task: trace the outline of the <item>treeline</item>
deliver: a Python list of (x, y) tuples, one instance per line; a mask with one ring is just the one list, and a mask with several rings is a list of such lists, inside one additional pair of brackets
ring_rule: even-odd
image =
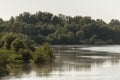
[(58, 16), (51, 14), (53, 13), (43, 12), (38, 12), (34, 14), (32, 14), (28, 12), (25, 12), (21, 14), (20, 15), (15, 17), (11, 17), (11, 19), (7, 21), (2, 21), (4, 20), (0, 19), (0, 33), (3, 34), (7, 32), (8, 33), (12, 32), (13, 33), (19, 33), (29, 37), (31, 39), (38, 44), (43, 44), (41, 43), (47, 42), (51, 44), (120, 44), (120, 21), (115, 19), (113, 19), (108, 23), (107, 23), (100, 19), (95, 20), (90, 17), (74, 16), (76, 17), (67, 16), (60, 14)]

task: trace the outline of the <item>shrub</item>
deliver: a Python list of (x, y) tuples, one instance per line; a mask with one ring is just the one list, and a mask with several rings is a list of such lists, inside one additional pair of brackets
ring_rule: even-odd
[(27, 49), (26, 50), (20, 49), (19, 52), (21, 55), (23, 61), (25, 62), (29, 62), (32, 57), (32, 53), (31, 50)]
[(24, 46), (23, 42), (19, 39), (17, 39), (13, 41), (11, 45), (12, 49), (16, 52), (18, 52), (19, 49), (24, 47)]
[(9, 63), (13, 61), (13, 56), (12, 58), (10, 54), (12, 53), (10, 51), (6, 50), (0, 50), (0, 65), (3, 65), (4, 66)]
[(0, 77), (3, 76), (10, 74), (9, 73), (9, 72), (6, 68), (0, 67)]
[(51, 48), (49, 44), (48, 46), (47, 42), (46, 44), (43, 44), (43, 46), (38, 47), (35, 52), (33, 56), (34, 62), (37, 63), (51, 62), (53, 59), (53, 53)]

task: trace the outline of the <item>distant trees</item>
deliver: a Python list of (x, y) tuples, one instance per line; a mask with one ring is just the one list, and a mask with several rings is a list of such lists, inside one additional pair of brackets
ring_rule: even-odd
[[(113, 43), (120, 43), (120, 37), (119, 39), (120, 31), (120, 21), (115, 19), (113, 19), (109, 22), (111, 23), (105, 23), (103, 20), (99, 19), (95, 20), (88, 16), (84, 17), (80, 16), (70, 17), (72, 16), (66, 16), (62, 14), (59, 14), (58, 16), (48, 12), (43, 12), (39, 11), (34, 14), (28, 13), (30, 12), (25, 12), (21, 14), (20, 15), (15, 17), (11, 17), (10, 20), (6, 21), (2, 21), (4, 20), (0, 19), (0, 33), (6, 32), (19, 33), (27, 36), (31, 39), (35, 41), (36, 43), (41, 44), (45, 42), (47, 42), (51, 44), (89, 44), (91, 40), (91, 38), (95, 35), (97, 35), (97, 40), (94, 41), (96, 42), (102, 41), (108, 43), (109, 41)], [(6, 45), (7, 47), (7, 43), (6, 41)]]

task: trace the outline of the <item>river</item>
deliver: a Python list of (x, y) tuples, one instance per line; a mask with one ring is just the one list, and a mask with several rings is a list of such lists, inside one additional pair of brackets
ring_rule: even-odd
[(52, 46), (53, 48), (54, 53), (55, 57), (55, 61), (53, 63), (44, 65), (37, 65), (29, 64), (19, 65), (15, 65), (11, 70), (11, 72), (9, 76), (4, 76), (6, 77), (1, 78), (1, 80), (120, 80), (120, 45), (114, 45), (102, 46), (104, 45), (98, 46), (90, 46), (82, 45), (84, 46), (76, 45), (66, 45), (68, 46), (62, 45), (58, 45), (56, 46)]

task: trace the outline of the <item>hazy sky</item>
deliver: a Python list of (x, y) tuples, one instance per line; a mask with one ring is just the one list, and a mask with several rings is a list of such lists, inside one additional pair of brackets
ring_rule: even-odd
[(120, 19), (120, 0), (0, 0), (0, 17), (4, 19), (8, 19), (12, 16), (14, 16), (18, 15), (23, 12), (25, 11), (29, 12), (34, 13), (38, 11), (45, 11), (50, 12), (57, 15), (57, 14), (61, 13), (69, 16), (74, 16), (78, 15), (83, 16), (90, 16), (94, 19), (98, 19), (96, 18), (102, 19), (107, 22), (109, 22), (112, 18), (116, 19)]

